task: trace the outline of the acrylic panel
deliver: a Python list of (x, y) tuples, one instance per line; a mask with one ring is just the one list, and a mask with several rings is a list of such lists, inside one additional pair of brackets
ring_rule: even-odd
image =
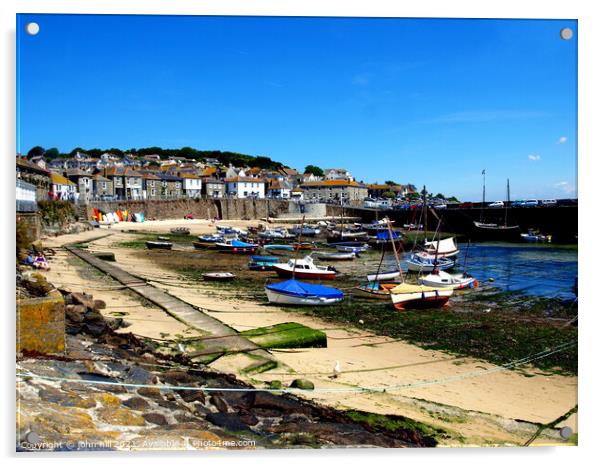
[(577, 213), (577, 20), (87, 15), (17, 14), (16, 258), (17, 262), (17, 451), (273, 449), (351, 447), (539, 446), (577, 444)]

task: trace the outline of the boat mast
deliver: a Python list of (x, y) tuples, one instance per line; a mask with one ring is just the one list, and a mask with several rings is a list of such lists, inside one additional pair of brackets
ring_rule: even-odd
[(486, 192), (485, 187), (485, 180), (486, 170), (484, 169), (482, 170), (483, 180), (482, 200), (480, 216), (480, 223), (484, 223), (484, 209)]
[(504, 226), (507, 227), (508, 207), (510, 203), (510, 196), (509, 179), (507, 179), (507, 201), (505, 207), (505, 213)]
[(390, 239), (391, 239), (392, 245), (396, 260), (398, 268), (399, 271), (402, 278), (402, 282), (404, 281), (404, 277), (400, 262), (400, 261), (397, 249), (395, 243), (394, 239), (391, 225), (390, 221), (388, 217), (386, 217), (387, 227)]
[(301, 249), (301, 242), (302, 232), (304, 227), (305, 221), (305, 215), (303, 215), (302, 219), (301, 228), (300, 228), (297, 240), (297, 246), (293, 263), (292, 279), (295, 280), (296, 265), (299, 253)]

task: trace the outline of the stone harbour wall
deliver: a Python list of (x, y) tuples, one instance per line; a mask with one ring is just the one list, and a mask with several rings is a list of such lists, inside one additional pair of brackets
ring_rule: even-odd
[(17, 322), (16, 351), (36, 351), (42, 353), (63, 353), (65, 349), (65, 305), (63, 297), (58, 293), (52, 293), (50, 296), (22, 299), (17, 302)]

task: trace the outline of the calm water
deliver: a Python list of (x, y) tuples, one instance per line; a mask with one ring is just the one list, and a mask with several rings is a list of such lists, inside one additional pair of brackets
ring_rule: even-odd
[[(470, 245), (467, 261), (467, 272), (476, 277), (482, 286), (487, 287), (493, 286), (504, 291), (520, 291), (526, 294), (549, 297), (574, 298), (572, 288), (577, 271), (577, 247), (557, 247), (549, 245), (502, 243), (480, 243)], [(340, 271), (356, 275), (360, 269), (360, 275), (376, 272), (380, 256), (376, 253), (372, 253), (353, 263), (335, 264)], [(461, 244), (456, 267), (449, 272), (458, 273), (463, 271), (466, 244)], [(386, 270), (395, 268), (395, 261), (392, 253), (388, 253), (381, 268)], [(494, 282), (488, 282), (491, 277)]]

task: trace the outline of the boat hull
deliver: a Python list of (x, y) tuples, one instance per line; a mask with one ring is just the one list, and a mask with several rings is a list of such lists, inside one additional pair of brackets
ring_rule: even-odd
[(283, 305), (312, 306), (323, 306), (335, 304), (343, 300), (343, 298), (327, 298), (315, 296), (293, 296), (288, 294), (276, 292), (276, 291), (265, 288), (268, 300), (271, 303)]
[[(319, 280), (332, 280), (336, 278), (336, 272), (334, 271), (315, 272), (309, 271), (296, 270), (294, 274), (294, 278), (298, 279)], [(292, 270), (274, 265), (274, 269), (277, 273), (279, 277), (284, 278), (292, 278), (293, 274)]]
[(236, 276), (234, 274), (228, 273), (207, 273), (202, 275), (203, 279), (206, 281), (230, 281), (234, 280)]
[(481, 224), (478, 222), (473, 223), (472, 236), (474, 239), (494, 241), (508, 241), (510, 242), (521, 241), (521, 234), (519, 226), (515, 226), (505, 227), (497, 225), (493, 226), (489, 226), (486, 224)]
[(367, 275), (367, 280), (370, 282), (377, 281), (383, 281), (392, 280), (400, 276), (401, 275), (399, 271), (387, 271), (389, 272), (384, 272), (376, 274), (371, 274)]
[(451, 282), (444, 282), (435, 280), (428, 277), (424, 277), (420, 279), (420, 283), (426, 286), (434, 287), (439, 288), (445, 288), (450, 287), (456, 290), (471, 288), (475, 287), (475, 280), (473, 277), (463, 278), (453, 278)]
[[(436, 266), (430, 264), (425, 264), (409, 261), (406, 262), (408, 269), (408, 271), (420, 273), (421, 272), (432, 272)], [(440, 263), (436, 267), (440, 270), (445, 270), (450, 269), (454, 267), (454, 262), (448, 263)]]
[(146, 245), (147, 249), (160, 249), (171, 250), (172, 248), (172, 243), (156, 242), (152, 242), (148, 241), (150, 242), (146, 242)]
[(389, 300), (391, 295), (389, 290), (374, 289), (368, 286), (359, 286), (352, 289), (353, 294), (359, 297), (370, 299)]
[(453, 289), (442, 289), (432, 291), (414, 292), (390, 294), (393, 306), (398, 310), (413, 309), (422, 309), (437, 308), (445, 306), (448, 302), (450, 297), (453, 293)]

